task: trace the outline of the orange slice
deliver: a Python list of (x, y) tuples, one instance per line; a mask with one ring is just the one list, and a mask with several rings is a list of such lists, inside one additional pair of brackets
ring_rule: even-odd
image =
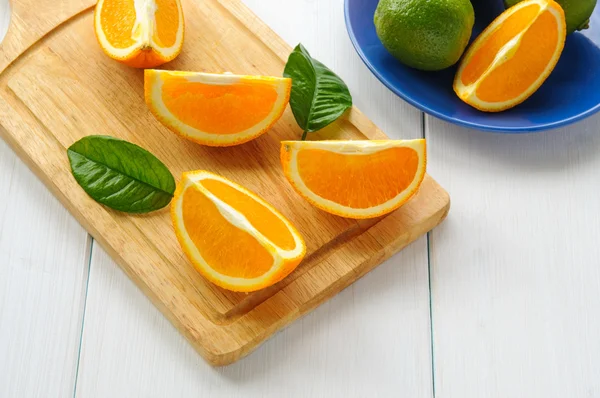
[(185, 138), (204, 145), (213, 146), (230, 146), (240, 144), (253, 139), (268, 131), (282, 115), (289, 100), (291, 88), (291, 79), (286, 78), (259, 76), (245, 76), (229, 74), (209, 74), (205, 73), (152, 70), (145, 70), (145, 98), (148, 106), (157, 119), (174, 132)]
[(426, 145), (424, 139), (403, 141), (399, 140), (363, 141), (283, 141), (281, 148), (281, 158), (284, 174), (298, 193), (315, 206), (327, 212), (349, 218), (369, 218), (383, 215), (396, 209), (408, 201), (418, 189), (424, 177), (426, 169)]
[(186, 255), (202, 275), (215, 284), (228, 290), (249, 292), (264, 288), (278, 282), (295, 269), (305, 255), (306, 247), (302, 237), (292, 224), (281, 214), (257, 195), (222, 177), (206, 171), (194, 171), (183, 174), (182, 180), (178, 186), (171, 207), (172, 219), (177, 237)]
[(184, 34), (184, 19), (180, 0), (99, 0), (95, 10), (94, 20), (96, 37), (101, 47), (108, 56), (132, 67), (143, 68), (155, 67), (173, 59), (180, 53), (182, 47)]
[(513, 107), (523, 102), (537, 90), (553, 70), (563, 50), (566, 34), (566, 25), (564, 13), (561, 7), (554, 0), (526, 0), (505, 11), (474, 41), (461, 62), (454, 83), (454, 91), (464, 102), (482, 111), (497, 112)]

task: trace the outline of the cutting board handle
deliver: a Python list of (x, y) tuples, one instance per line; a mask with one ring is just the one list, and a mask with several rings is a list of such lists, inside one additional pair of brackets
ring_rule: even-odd
[(10, 64), (40, 39), (72, 17), (94, 6), (97, 0), (9, 0), (11, 13), (10, 24), (6, 36), (0, 45), (0, 73), (4, 71)]

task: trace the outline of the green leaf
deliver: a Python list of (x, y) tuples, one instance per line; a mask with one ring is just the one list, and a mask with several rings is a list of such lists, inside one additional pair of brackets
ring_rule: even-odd
[(116, 210), (132, 213), (145, 213), (162, 208), (170, 202), (173, 196), (175, 188), (175, 182), (172, 175), (164, 164), (149, 152), (134, 144), (115, 138), (107, 136), (88, 136), (74, 143), (67, 151), (73, 176), (86, 193), (98, 202)]
[(292, 79), (292, 89), (290, 99), (290, 105), (295, 118), (299, 126), (306, 132), (313, 132), (321, 129), (333, 122), (352, 106), (352, 98), (346, 85), (339, 77), (324, 65), (311, 57), (307, 50), (300, 43), (290, 55), (284, 70), (284, 76)]

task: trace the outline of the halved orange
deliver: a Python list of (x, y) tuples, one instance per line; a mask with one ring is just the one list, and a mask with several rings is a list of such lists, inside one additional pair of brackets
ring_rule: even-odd
[(306, 252), (306, 246), (299, 232), (285, 217), (257, 195), (240, 186), (218, 175), (205, 171), (185, 172), (175, 192), (171, 207), (172, 219), (177, 237), (186, 255), (200, 273), (208, 280), (219, 286), (230, 290), (247, 292), (262, 289), (279, 281), (293, 271), (303, 258)]
[(482, 111), (497, 112), (513, 107), (523, 102), (537, 90), (551, 73), (559, 59), (563, 49), (566, 35), (566, 25), (564, 13), (559, 4), (552, 0), (526, 0), (510, 8), (500, 15), (472, 44), (461, 62), (454, 83), (454, 91), (464, 102)]
[(143, 68), (155, 67), (173, 59), (180, 53), (182, 47), (184, 34), (184, 18), (180, 0), (99, 0), (95, 10), (94, 20), (96, 37), (101, 47), (108, 56), (132, 67)]
[(289, 100), (291, 89), (291, 79), (286, 78), (262, 76), (251, 76), (155, 70), (145, 70), (145, 98), (148, 106), (157, 119), (174, 132), (185, 138), (204, 145), (213, 146), (230, 146), (240, 144), (253, 139), (268, 131), (282, 115)]
[(426, 167), (426, 145), (423, 139), (411, 140), (333, 141), (283, 141), (281, 147), (281, 160), (285, 176), (299, 194), (315, 206), (327, 212), (345, 217), (359, 219), (376, 217), (389, 213), (406, 203), (417, 191), (425, 175)]

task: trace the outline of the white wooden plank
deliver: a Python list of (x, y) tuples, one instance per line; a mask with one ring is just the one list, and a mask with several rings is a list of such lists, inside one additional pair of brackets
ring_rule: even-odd
[[(176, 396), (181, 397), (393, 397), (398, 396), (431, 397), (431, 373), (429, 307), (426, 240), (421, 239), (327, 303), (275, 336), (247, 358), (226, 368), (214, 369), (207, 365), (98, 246), (94, 246), (81, 358), (76, 396), (82, 398), (115, 396), (140, 397)], [(421, 137), (421, 114), (391, 94), (372, 76), (354, 53), (343, 24), (343, 1), (312, 2), (308, 1), (286, 2), (275, 0), (253, 0), (246, 3), (290, 43), (303, 42), (313, 55), (334, 69), (345, 79), (354, 95), (355, 103), (390, 135), (404, 138)]]
[(429, 141), (429, 171), (452, 195), (453, 207), (446, 222), (433, 232), (431, 239), (431, 260), (436, 396), (448, 398), (477, 397), (503, 398), (510, 397), (552, 398), (600, 396), (600, 267), (600, 202), (597, 197), (600, 190), (600, 116), (557, 131), (517, 136), (492, 134), (463, 129), (428, 117), (426, 134)]
[(94, 246), (76, 397), (195, 397), (199, 396), (222, 397), (393, 397), (402, 391), (406, 396), (431, 397), (431, 366), (429, 348), (429, 316), (427, 307), (426, 266), (423, 260), (424, 244), (420, 242), (409, 248), (307, 316), (274, 337), (248, 357), (226, 368), (214, 369), (207, 365), (183, 338), (98, 246)]
[(0, 398), (52, 397), (63, 398), (73, 394), (82, 325), (81, 321), (88, 270), (90, 250), (87, 234), (2, 140), (0, 140), (0, 235)]

